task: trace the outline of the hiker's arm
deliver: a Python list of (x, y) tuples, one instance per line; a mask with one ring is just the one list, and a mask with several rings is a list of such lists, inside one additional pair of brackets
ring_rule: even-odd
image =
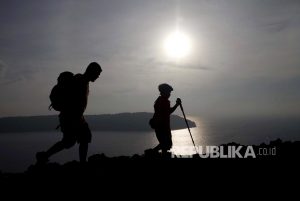
[(172, 114), (177, 108), (181, 103), (181, 99), (179, 98), (177, 98), (176, 103), (171, 109), (170, 107), (170, 114)]

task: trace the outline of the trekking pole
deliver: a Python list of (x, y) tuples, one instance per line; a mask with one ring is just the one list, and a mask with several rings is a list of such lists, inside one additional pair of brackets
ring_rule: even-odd
[(180, 103), (180, 107), (183, 114), (184, 118), (186, 124), (190, 135), (195, 149), (196, 152), (199, 156), (199, 154), (196, 148), (193, 137), (192, 136), (188, 123), (186, 117), (185, 113), (183, 109), (182, 103)]

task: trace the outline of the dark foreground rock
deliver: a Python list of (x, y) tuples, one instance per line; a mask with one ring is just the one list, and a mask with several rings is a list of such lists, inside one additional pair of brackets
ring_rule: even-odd
[[(160, 154), (155, 154), (146, 151), (143, 155), (124, 156), (114, 157), (108, 157), (103, 154), (96, 154), (89, 157), (87, 163), (81, 164), (77, 161), (68, 162), (62, 165), (57, 163), (35, 164), (31, 165), (26, 172), (14, 174), (0, 172), (0, 179), (3, 181), (36, 180), (37, 181), (54, 181), (64, 179), (71, 181), (82, 179), (94, 180), (95, 182), (102, 181), (114, 181), (116, 180), (129, 181), (133, 179), (148, 181), (159, 180), (163, 178), (167, 180), (176, 177), (191, 177), (204, 176), (206, 172), (213, 171), (215, 175), (223, 176), (229, 172), (239, 171), (254, 166), (259, 170), (265, 171), (274, 170), (274, 167), (278, 168), (279, 165), (294, 168), (300, 158), (300, 141), (291, 142), (291, 141), (284, 142), (279, 139), (267, 144), (263, 143), (259, 145), (254, 145), (253, 148), (256, 154), (255, 158), (251, 157), (247, 158), (211, 158), (204, 158), (198, 155), (194, 155), (189, 158), (183, 158), (180, 156), (163, 156)], [(230, 143), (223, 145), (223, 148), (232, 147), (237, 147), (241, 146), (240, 151), (242, 156), (245, 152), (247, 147), (236, 143)], [(276, 149), (275, 155), (272, 150)], [(259, 151), (263, 154), (259, 155)]]

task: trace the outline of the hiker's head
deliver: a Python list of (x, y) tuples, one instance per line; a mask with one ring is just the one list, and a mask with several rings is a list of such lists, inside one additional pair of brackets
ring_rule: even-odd
[(165, 83), (161, 84), (158, 86), (158, 88), (159, 90), (161, 95), (165, 97), (169, 98), (171, 94), (171, 90), (172, 92), (173, 90), (172, 86), (169, 85)]
[(93, 62), (88, 65), (86, 70), (84, 74), (87, 76), (88, 80), (93, 82), (98, 78), (102, 71), (101, 66), (97, 63), (95, 62)]

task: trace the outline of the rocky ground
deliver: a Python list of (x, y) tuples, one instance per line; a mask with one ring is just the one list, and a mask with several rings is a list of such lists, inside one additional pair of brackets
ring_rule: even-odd
[[(300, 152), (300, 141), (293, 142), (289, 141), (284, 142), (279, 139), (267, 144), (263, 143), (259, 145), (252, 145), (256, 154), (261, 150), (270, 155), (256, 155), (256, 158), (251, 157), (247, 158), (203, 158), (198, 155), (194, 155), (189, 158), (182, 158), (178, 156), (167, 157), (160, 154), (155, 154), (147, 151), (142, 155), (111, 157), (107, 157), (103, 154), (96, 154), (89, 157), (87, 164), (81, 164), (77, 161), (71, 161), (61, 165), (57, 163), (37, 164), (33, 164), (24, 173), (0, 173), (0, 182), (29, 181), (51, 181), (62, 180), (72, 181), (81, 179), (99, 181), (112, 181), (116, 180), (129, 181), (134, 178), (138, 180), (149, 181), (158, 181), (162, 179), (168, 180), (168, 178), (185, 177), (199, 177), (203, 176), (208, 172), (213, 171), (215, 175), (221, 176), (230, 172), (232, 173), (239, 170), (253, 167), (258, 170), (267, 171), (284, 164), (287, 167), (295, 167), (295, 164), (298, 164)], [(222, 147), (237, 147), (242, 146), (241, 151), (242, 156), (246, 151), (247, 147), (234, 143), (223, 144)], [(276, 155), (272, 150), (276, 149)]]

